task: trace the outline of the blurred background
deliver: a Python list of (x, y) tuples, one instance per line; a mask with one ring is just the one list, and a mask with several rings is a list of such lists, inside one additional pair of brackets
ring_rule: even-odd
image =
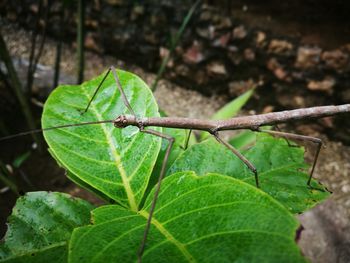
[[(257, 87), (253, 96), (245, 106), (242, 114), (254, 114), (313, 106), (350, 103), (350, 2), (339, 0), (302, 0), (286, 1), (268, 0), (264, 1), (252, 0), (221, 1), (159, 0), (90, 0), (63, 1), (45, 0), (0, 0), (0, 137), (40, 127), (40, 118), (43, 104), (49, 94), (57, 85), (80, 83), (100, 74), (111, 65), (136, 73), (144, 79), (154, 91), (160, 107), (170, 116), (180, 116), (208, 118), (226, 103), (253, 87)], [(333, 193), (332, 197), (324, 203), (299, 217), (304, 227), (299, 243), (304, 254), (314, 262), (350, 262), (350, 119), (348, 114), (339, 117), (282, 125), (284, 131), (319, 137), (326, 141), (327, 148), (322, 150), (316, 175)], [(0, 142), (0, 238), (6, 232), (5, 223), (17, 197), (28, 191), (42, 190), (63, 191), (97, 203), (101, 202), (71, 183), (46, 151), (46, 145), (39, 134)], [(312, 145), (305, 145), (308, 149), (306, 157), (309, 161), (313, 152)]]

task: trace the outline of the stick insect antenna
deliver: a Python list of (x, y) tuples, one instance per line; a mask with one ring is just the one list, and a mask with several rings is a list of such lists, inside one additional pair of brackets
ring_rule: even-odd
[(20, 136), (30, 135), (34, 133), (39, 133), (44, 131), (48, 131), (56, 129), (64, 128), (81, 126), (88, 125), (100, 124), (107, 123), (112, 123), (115, 121), (113, 120), (105, 120), (101, 121), (85, 122), (80, 123), (63, 125), (48, 127), (49, 128), (37, 129), (19, 133), (12, 135), (7, 136), (0, 138), (0, 141), (8, 140), (13, 138), (22, 137)]
[(136, 115), (129, 102), (125, 94), (121, 84), (120, 81), (119, 76), (118, 78), (117, 72), (114, 66), (111, 66), (110, 69), (112, 72), (115, 80), (117, 84), (117, 86), (120, 92), (124, 103), (132, 115), (136, 118)]
[(136, 116), (136, 115), (129, 102), (127, 98), (120, 82), (120, 80), (117, 74), (117, 72), (114, 66), (111, 66), (107, 71), (102, 80), (94, 92), (93, 95), (88, 103), (87, 107), (85, 109), (81, 114), (84, 115), (82, 114), (86, 113), (92, 102), (96, 96), (99, 90), (102, 86), (104, 82), (108, 76), (110, 72), (112, 72), (118, 89), (121, 94), (122, 99), (125, 105), (130, 112), (135, 118)]

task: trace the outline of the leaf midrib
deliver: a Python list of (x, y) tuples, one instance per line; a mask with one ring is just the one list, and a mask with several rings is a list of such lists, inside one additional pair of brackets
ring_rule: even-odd
[[(115, 165), (119, 172), (122, 180), (125, 191), (127, 195), (130, 208), (133, 211), (137, 211), (138, 207), (135, 200), (135, 196), (132, 190), (125, 170), (122, 164), (120, 155), (116, 151), (115, 147), (112, 147), (113, 143), (112, 138), (111, 140), (110, 134), (106, 129), (106, 124), (101, 124), (101, 127), (107, 141), (113, 157), (114, 159)], [(98, 120), (100, 121), (104, 120), (101, 115), (100, 115), (96, 109), (94, 104), (91, 104), (90, 108), (94, 113)], [(83, 87), (83, 95), (89, 99), (89, 94), (87, 94), (85, 89)]]
[[(152, 223), (167, 239), (169, 241), (175, 245), (178, 249), (184, 256), (187, 260), (189, 262), (196, 262), (195, 258), (194, 258), (186, 248), (185, 245), (176, 239), (163, 227), (162, 223), (161, 223), (153, 217), (152, 219)], [(138, 212), (140, 213), (139, 214), (145, 218), (146, 220), (149, 218), (149, 214), (147, 211), (143, 210)]]

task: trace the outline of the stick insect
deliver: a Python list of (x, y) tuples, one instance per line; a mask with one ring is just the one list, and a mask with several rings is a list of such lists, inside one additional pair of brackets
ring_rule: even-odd
[(89, 108), (109, 74), (113, 74), (114, 80), (123, 101), (130, 114), (131, 115), (121, 115), (112, 120), (108, 120), (61, 125), (22, 133), (2, 138), (0, 140), (8, 139), (37, 132), (47, 131), (60, 128), (107, 123), (111, 123), (117, 128), (121, 129), (130, 126), (134, 126), (138, 128), (140, 132), (156, 136), (168, 141), (163, 162), (149, 212), (149, 214), (137, 255), (139, 263), (141, 262), (153, 216), (161, 186), (162, 180), (165, 176), (165, 172), (170, 153), (174, 143), (175, 139), (168, 135), (147, 127), (162, 127), (205, 131), (211, 134), (216, 140), (227, 148), (244, 163), (254, 176), (256, 188), (260, 187), (258, 172), (254, 165), (243, 155), (235, 148), (220, 137), (219, 131), (246, 129), (259, 132), (265, 132), (288, 139), (308, 141), (316, 144), (317, 148), (312, 166), (306, 185), (311, 187), (311, 181), (322, 145), (322, 141), (315, 137), (299, 135), (278, 131), (263, 130), (261, 127), (267, 125), (276, 125), (280, 123), (310, 118), (320, 118), (337, 114), (342, 113), (350, 112), (350, 104), (335, 106), (328, 106), (308, 108), (264, 114), (241, 117), (237, 117), (226, 120), (207, 120), (186, 118), (162, 117), (138, 117), (131, 106), (120, 82), (117, 72), (114, 67), (110, 67), (95, 90), (85, 109), (81, 113), (82, 115), (88, 112)]

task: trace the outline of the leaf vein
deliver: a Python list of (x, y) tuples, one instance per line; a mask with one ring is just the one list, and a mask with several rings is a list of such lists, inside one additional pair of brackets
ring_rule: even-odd
[(186, 243), (185, 245), (187, 246), (197, 242), (204, 239), (220, 235), (232, 234), (251, 233), (255, 234), (257, 233), (269, 235), (278, 236), (284, 239), (290, 240), (290, 239), (281, 234), (277, 233), (264, 231), (260, 230), (244, 229), (239, 229), (241, 230), (223, 231), (214, 233), (202, 236), (198, 238)]
[(233, 201), (235, 202), (230, 202), (217, 204), (209, 206), (203, 207), (197, 209), (191, 210), (187, 212), (179, 214), (178, 214), (170, 219), (166, 221), (163, 221), (162, 224), (165, 225), (168, 223), (186, 215), (196, 212), (200, 211), (209, 210), (207, 209), (222, 207), (231, 205), (236, 204), (256, 204), (256, 202), (246, 201)]
[[(126, 194), (127, 194), (128, 200), (130, 207), (133, 211), (137, 211), (138, 207), (136, 203), (135, 197), (130, 185), (129, 182), (127, 175), (122, 163), (121, 157), (117, 152), (112, 139), (111, 138), (110, 134), (107, 130), (105, 124), (101, 124), (101, 126), (104, 132), (106, 139), (109, 143), (110, 149), (115, 161), (115, 165), (122, 179), (122, 180)], [(93, 104), (92, 103), (91, 108), (91, 109), (95, 114), (96, 115), (98, 120), (101, 121), (103, 120), (102, 116), (100, 115)], [(87, 94), (85, 89), (83, 89), (83, 94), (88, 98), (89, 98), (89, 94)]]
[[(209, 184), (198, 187), (195, 188), (189, 191), (185, 192), (182, 194), (177, 196), (177, 197), (172, 199), (171, 201), (167, 203), (163, 206), (161, 206), (155, 209), (154, 213), (158, 213), (161, 210), (167, 207), (178, 200), (183, 198), (183, 197), (187, 195), (203, 189), (204, 188), (210, 187), (214, 187), (222, 185), (226, 185), (223, 183), (219, 183), (215, 184)], [(161, 198), (161, 194), (165, 192), (163, 190), (162, 193), (159, 194), (158, 198)], [(150, 204), (144, 209), (149, 208)]]

